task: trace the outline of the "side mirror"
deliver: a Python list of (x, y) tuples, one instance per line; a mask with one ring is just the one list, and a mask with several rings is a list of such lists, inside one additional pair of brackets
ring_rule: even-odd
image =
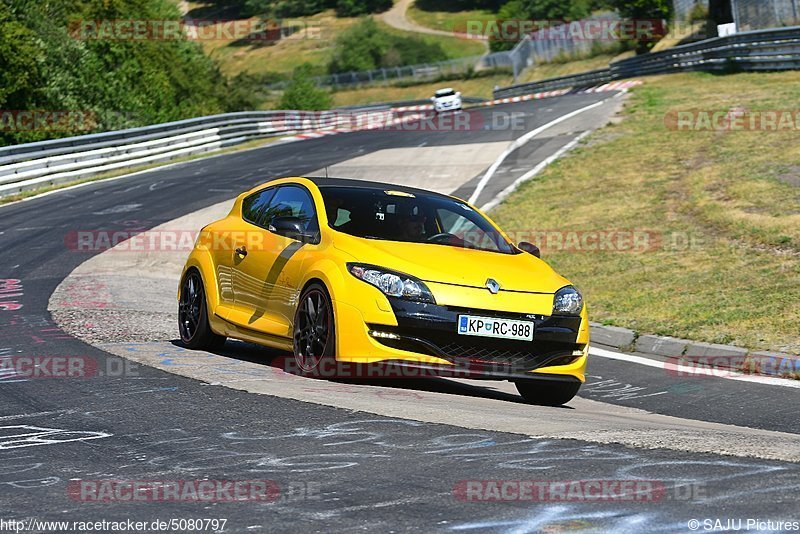
[(461, 92), (459, 92), (461, 91), (457, 92), (456, 91), (455, 96), (460, 98), (461, 96)]
[(268, 226), (268, 230), (272, 233), (296, 240), (301, 241), (309, 241), (313, 236), (304, 232), (302, 220), (296, 217), (286, 216), (275, 217)]
[(431, 102), (435, 102), (436, 101), (436, 97), (435, 96), (430, 98)]
[(536, 245), (526, 242), (521, 242), (517, 245), (519, 249), (532, 255), (538, 258), (541, 258), (541, 254), (540, 250)]

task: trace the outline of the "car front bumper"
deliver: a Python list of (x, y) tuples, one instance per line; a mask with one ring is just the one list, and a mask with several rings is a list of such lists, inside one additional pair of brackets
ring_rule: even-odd
[(434, 110), (438, 112), (449, 111), (457, 111), (462, 109), (462, 103), (459, 101), (450, 101), (446, 102), (438, 102), (434, 104)]
[[(380, 363), (423, 372), (427, 376), (453, 376), (465, 378), (504, 379), (537, 379), (584, 382), (589, 339), (585, 313), (579, 317), (566, 317), (511, 313), (413, 302), (402, 299), (388, 298), (391, 314), (395, 321), (366, 321), (358, 308), (348, 305), (337, 306), (338, 341), (337, 360), (344, 362), (373, 364)], [(476, 315), (529, 321), (535, 324), (534, 341), (521, 341), (458, 335), (457, 330), (458, 315)]]

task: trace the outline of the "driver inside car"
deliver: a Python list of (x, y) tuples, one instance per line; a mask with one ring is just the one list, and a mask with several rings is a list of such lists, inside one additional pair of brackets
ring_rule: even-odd
[(425, 227), (427, 219), (421, 209), (417, 206), (411, 206), (402, 210), (397, 216), (397, 230), (398, 236), (400, 241), (421, 242), (426, 240), (426, 232)]

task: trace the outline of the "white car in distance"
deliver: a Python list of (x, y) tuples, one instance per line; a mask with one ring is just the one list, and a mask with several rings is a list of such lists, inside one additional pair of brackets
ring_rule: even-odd
[(460, 111), (462, 108), (461, 92), (457, 92), (452, 88), (442, 88), (444, 89), (437, 90), (431, 100), (433, 104), (434, 111), (437, 113), (448, 111)]

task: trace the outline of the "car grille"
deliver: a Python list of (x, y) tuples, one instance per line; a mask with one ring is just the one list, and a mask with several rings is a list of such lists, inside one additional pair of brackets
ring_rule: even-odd
[[(535, 321), (536, 329), (533, 341), (507, 340), (472, 336), (457, 335), (455, 322), (425, 326), (416, 321), (414, 325), (403, 325), (401, 320), (398, 327), (370, 325), (372, 329), (394, 333), (401, 339), (380, 338), (376, 340), (385, 345), (402, 350), (436, 356), (460, 364), (495, 366), (515, 371), (524, 371), (531, 370), (547, 365), (565, 365), (575, 360), (574, 351), (584, 347), (576, 343), (578, 329), (580, 325), (580, 318), (541, 317)], [(501, 315), (496, 312), (489, 312), (496, 316)]]
[(488, 363), (511, 366), (516, 368), (528, 367), (532, 360), (535, 360), (537, 355), (529, 350), (518, 350), (498, 348), (479, 347), (453, 342), (440, 347), (441, 353), (457, 361), (462, 360), (468, 360), (472, 362)]

